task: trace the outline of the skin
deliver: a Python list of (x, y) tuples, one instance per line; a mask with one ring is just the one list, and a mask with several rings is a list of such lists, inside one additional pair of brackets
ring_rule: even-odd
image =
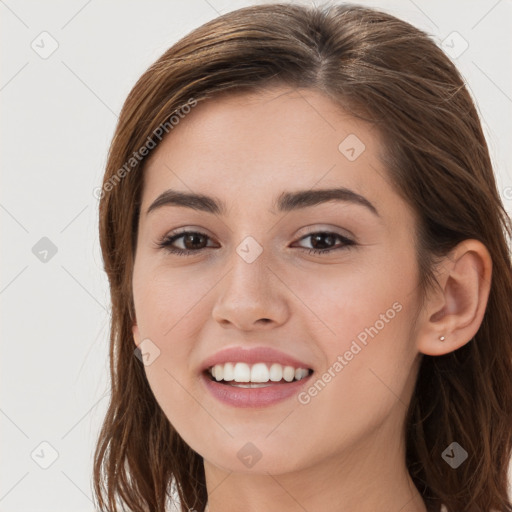
[[(379, 157), (384, 149), (374, 128), (347, 115), (319, 91), (307, 90), (296, 91), (282, 85), (256, 94), (232, 94), (199, 104), (179, 123), (150, 156), (145, 172), (133, 282), (136, 322), (132, 328), (135, 346), (148, 337), (161, 352), (145, 369), (152, 391), (167, 417), (186, 442), (203, 457), (211, 512), (366, 511), (426, 512), (425, 506), (406, 470), (403, 425), (422, 354), (439, 355), (455, 350), (472, 339), (482, 320), (489, 291), (491, 260), (486, 248), (476, 240), (465, 240), (438, 267), (439, 286), (420, 308), (418, 267), (413, 243), (416, 221), (414, 213), (392, 187)], [(320, 378), (366, 329), (373, 325), (397, 302), (402, 307), (367, 343), (306, 405), (293, 398), (265, 408), (238, 408), (220, 403), (205, 390), (198, 376), (203, 359), (228, 346), (272, 346), (308, 363)], [(282, 214), (271, 208), (272, 200), (284, 191), (344, 186), (363, 196), (378, 209), (379, 217), (363, 206), (347, 202), (330, 202)], [(176, 206), (164, 206), (146, 214), (146, 210), (159, 194), (170, 188), (215, 196), (225, 201), (229, 209), (224, 217)], [(191, 247), (209, 247), (184, 258), (156, 246), (157, 240), (183, 227), (208, 235)], [(316, 246), (308, 234), (333, 231), (357, 242), (345, 248), (339, 239), (324, 240), (320, 248), (334, 247), (329, 254), (308, 254), (306, 249)], [(235, 250), (246, 236), (252, 236), (264, 249), (260, 256), (249, 265)], [(351, 133), (365, 144), (365, 150), (352, 162), (337, 147)], [(262, 456), (250, 469), (236, 454), (250, 441)], [(185, 249), (182, 237), (173, 246)]]

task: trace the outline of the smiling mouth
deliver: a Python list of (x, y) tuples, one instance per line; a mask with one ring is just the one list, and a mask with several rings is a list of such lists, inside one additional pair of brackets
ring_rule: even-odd
[(234, 375), (231, 373), (225, 380), (220, 374), (218, 378), (214, 377), (215, 371), (213, 366), (202, 373), (211, 381), (228, 386), (242, 388), (259, 388), (268, 387), (276, 385), (284, 385), (298, 382), (311, 376), (314, 370), (310, 369), (305, 369), (301, 368), (297, 369), (291, 367), (281, 375), (277, 372), (272, 375), (265, 375), (254, 378), (252, 378), (247, 375)]

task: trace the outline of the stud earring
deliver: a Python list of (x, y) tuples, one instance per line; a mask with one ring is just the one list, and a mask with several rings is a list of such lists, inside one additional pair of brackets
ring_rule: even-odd
[(440, 341), (444, 342), (445, 340), (445, 336), (440, 336), (439, 339)]

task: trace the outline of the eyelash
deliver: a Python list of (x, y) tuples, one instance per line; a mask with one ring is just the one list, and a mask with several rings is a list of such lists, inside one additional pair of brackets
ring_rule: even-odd
[[(195, 235), (199, 235), (210, 239), (210, 237), (204, 233), (197, 231), (189, 231), (185, 230), (176, 234), (166, 235), (157, 242), (157, 247), (166, 250), (167, 252), (181, 256), (190, 256), (194, 253), (198, 253), (208, 248), (206, 247), (196, 250), (185, 250), (172, 247), (172, 243), (186, 235), (194, 234)], [(308, 254), (319, 254), (323, 255), (333, 251), (350, 249), (351, 246), (356, 246), (355, 242), (335, 232), (323, 231), (316, 231), (304, 236), (299, 240), (303, 240), (318, 234), (333, 236), (344, 242), (341, 247), (326, 249), (315, 249), (299, 248), (308, 252)]]

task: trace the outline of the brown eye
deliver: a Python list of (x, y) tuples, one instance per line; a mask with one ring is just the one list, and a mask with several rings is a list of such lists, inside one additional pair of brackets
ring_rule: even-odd
[[(337, 233), (331, 232), (313, 232), (300, 239), (303, 240), (310, 239), (312, 247), (311, 249), (304, 248), (310, 253), (319, 254), (325, 254), (333, 250), (338, 250), (347, 248), (347, 247), (355, 245), (355, 242)], [(336, 240), (341, 240), (341, 246), (336, 247)]]
[[(165, 237), (157, 243), (157, 246), (164, 249), (170, 253), (185, 256), (192, 255), (212, 246), (208, 246), (207, 244), (210, 237), (203, 233), (195, 231), (183, 231), (183, 232)], [(331, 232), (315, 232), (302, 237), (301, 240), (311, 239), (312, 248), (301, 248), (309, 253), (320, 254), (325, 254), (333, 250), (343, 250), (355, 245), (355, 242), (337, 233)], [(182, 247), (175, 247), (178, 240)], [(336, 241), (342, 241), (339, 243), (336, 247)]]
[[(201, 251), (206, 248), (207, 241), (210, 237), (203, 233), (192, 231), (185, 231), (178, 234), (164, 237), (158, 244), (158, 247), (163, 248), (169, 252), (180, 255), (190, 255)], [(183, 239), (179, 242), (183, 245), (183, 248), (177, 247), (173, 244), (179, 240)]]

